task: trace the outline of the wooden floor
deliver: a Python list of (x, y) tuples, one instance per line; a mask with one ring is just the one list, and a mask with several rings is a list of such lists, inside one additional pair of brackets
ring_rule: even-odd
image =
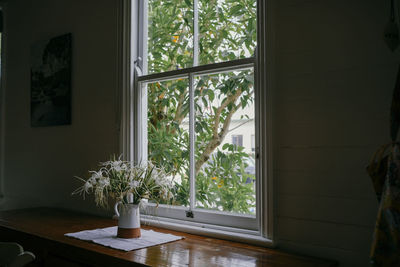
[(124, 252), (88, 242), (63, 236), (64, 234), (79, 231), (114, 226), (116, 222), (110, 219), (87, 215), (64, 210), (43, 208), (30, 209), (0, 212), (0, 241), (15, 241), (23, 245), (24, 249), (33, 252), (38, 257), (33, 266), (146, 266), (235, 266), (249, 267), (254, 266), (265, 266), (274, 267), (279, 266), (308, 267), (337, 266), (334, 262), (290, 254), (274, 249), (270, 249), (222, 240), (194, 235), (158, 228), (145, 226), (144, 228), (176, 235), (184, 236), (185, 239), (165, 244), (128, 252)]

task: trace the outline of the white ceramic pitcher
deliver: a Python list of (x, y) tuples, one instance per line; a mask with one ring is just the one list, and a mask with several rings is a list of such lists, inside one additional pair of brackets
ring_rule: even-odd
[(140, 217), (139, 206), (131, 203), (127, 204), (120, 201), (114, 205), (115, 214), (118, 219), (118, 228), (117, 237), (124, 238), (136, 238), (141, 236), (140, 227)]

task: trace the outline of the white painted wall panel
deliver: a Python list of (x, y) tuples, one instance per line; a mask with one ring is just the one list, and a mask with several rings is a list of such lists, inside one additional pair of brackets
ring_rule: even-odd
[(389, 15), (389, 1), (333, 0), (324, 1), (285, 0), (277, 2), (276, 19), (276, 56), (275, 127), (275, 168), (274, 175), (277, 187), (277, 226), (278, 245), (289, 250), (336, 259), (344, 266), (367, 266), (372, 235), (378, 206), (370, 179), (365, 170), (373, 152), (382, 144), (389, 142), (389, 114), (391, 99), (399, 61), (399, 52), (393, 53), (387, 48), (383, 40), (383, 31)]
[(365, 227), (333, 223), (310, 220), (303, 220), (285, 217), (278, 220), (279, 226), (280, 238), (283, 240), (288, 240), (297, 242), (301, 244), (335, 248), (356, 251), (368, 250), (372, 237), (369, 233), (371, 231), (370, 227)]
[(309, 196), (320, 196), (335, 197), (349, 199), (375, 199), (374, 191), (371, 185), (370, 179), (365, 173), (364, 169), (355, 170), (353, 169), (349, 170), (344, 173), (334, 169), (330, 171), (304, 170), (284, 171), (278, 171), (274, 174), (279, 177), (278, 184), (278, 197), (282, 194)]
[[(4, 186), (5, 198), (2, 203), (2, 208), (10, 208), (43, 205), (52, 206), (61, 206), (92, 211), (96, 211), (92, 201), (83, 201), (79, 196), (71, 197), (71, 193), (80, 183), (73, 176), (86, 176), (88, 169), (96, 168), (99, 160), (107, 160), (110, 154), (118, 152), (118, 134), (116, 126), (117, 44), (117, 1), (102, 0), (91, 1), (43, 0), (37, 1), (17, 0), (8, 2), (6, 6), (6, 59), (5, 73), (6, 77), (5, 92), (6, 100)], [(37, 41), (57, 36), (68, 32), (72, 33), (72, 125), (63, 126), (32, 128), (30, 124), (30, 46)]]
[(287, 217), (299, 219), (334, 223), (373, 228), (375, 225), (376, 214), (371, 213), (369, 210), (360, 208), (365, 205), (376, 207), (376, 199), (360, 198), (354, 198), (332, 197), (313, 195), (288, 195), (280, 194), (278, 214), (279, 217)]

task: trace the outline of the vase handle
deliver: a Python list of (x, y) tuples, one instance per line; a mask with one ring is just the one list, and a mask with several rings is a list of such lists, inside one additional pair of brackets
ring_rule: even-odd
[(118, 205), (123, 203), (121, 201), (117, 201), (119, 202), (116, 202), (114, 207), (115, 215), (118, 219), (120, 215), (118, 209)]

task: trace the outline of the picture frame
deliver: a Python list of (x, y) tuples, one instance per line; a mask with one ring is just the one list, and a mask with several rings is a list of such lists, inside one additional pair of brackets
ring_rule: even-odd
[(71, 72), (72, 50), (72, 34), (69, 33), (46, 40), (36, 42), (31, 47), (31, 96), (30, 100), (31, 108), (31, 127), (39, 127), (63, 125), (67, 125), (71, 124)]

